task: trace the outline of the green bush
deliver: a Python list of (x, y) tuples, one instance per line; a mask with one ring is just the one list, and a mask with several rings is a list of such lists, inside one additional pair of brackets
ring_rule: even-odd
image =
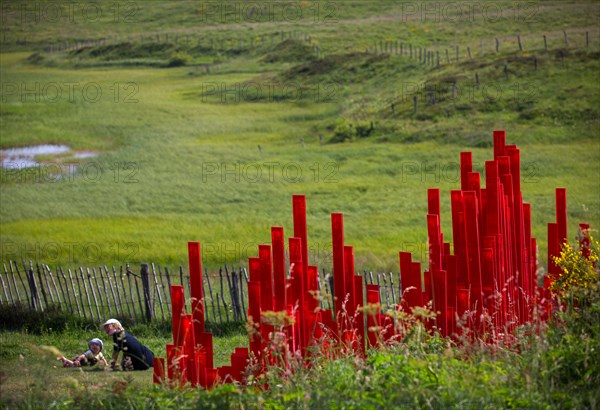
[(187, 65), (192, 60), (192, 56), (186, 52), (184, 51), (175, 51), (171, 53), (170, 58), (168, 64), (169, 67), (178, 67)]

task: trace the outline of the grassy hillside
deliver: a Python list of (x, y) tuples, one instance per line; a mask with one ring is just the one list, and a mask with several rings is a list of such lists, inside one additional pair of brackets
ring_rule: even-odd
[[(458, 186), (457, 164), (460, 151), (473, 150), (476, 171), (492, 156), (491, 135), (494, 129), (507, 129), (509, 142), (521, 147), (524, 200), (532, 204), (533, 232), (540, 244), (540, 262), (545, 261), (546, 223), (554, 220), (554, 187), (568, 187), (570, 237), (580, 221), (600, 226), (600, 150), (598, 132), (599, 9), (597, 3), (492, 3), (454, 20), (443, 10), (429, 18), (396, 2), (292, 3), (302, 11), (297, 19), (279, 10), (252, 11), (233, 2), (203, 10), (197, 1), (139, 3), (101, 3), (102, 17), (64, 11), (71, 18), (51, 19), (49, 3), (38, 3), (40, 14), (23, 14), (22, 3), (6, 1), (3, 11), (1, 135), (1, 149), (45, 143), (66, 144), (74, 150), (97, 153), (96, 157), (84, 159), (68, 155), (40, 158), (44, 165), (31, 169), (2, 169), (0, 205), (2, 260), (26, 258), (62, 265), (153, 261), (164, 264), (185, 263), (187, 240), (201, 240), (207, 267), (240, 262), (256, 254), (256, 245), (270, 240), (270, 225), (281, 225), (291, 234), (291, 194), (307, 194), (310, 259), (324, 268), (331, 266), (330, 212), (344, 212), (347, 243), (354, 245), (358, 269), (398, 270), (397, 251), (411, 250), (419, 260), (426, 260), (426, 188), (442, 188), (442, 225), (446, 238), (451, 238), (448, 191)], [(440, 53), (440, 66), (418, 62), (418, 47)], [(519, 51), (516, 35), (520, 33), (524, 51)], [(416, 94), (419, 112), (414, 113), (413, 98)], [(436, 104), (430, 106), (432, 90), (436, 92)], [(494, 18), (492, 4), (503, 12)], [(455, 46), (459, 46), (459, 62), (455, 61)], [(415, 56), (407, 55), (409, 43)]]

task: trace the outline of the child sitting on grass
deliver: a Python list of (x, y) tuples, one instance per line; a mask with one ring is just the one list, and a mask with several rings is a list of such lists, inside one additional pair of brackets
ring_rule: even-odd
[(56, 359), (63, 362), (63, 367), (72, 367), (89, 366), (93, 366), (100, 361), (104, 366), (108, 366), (108, 363), (101, 352), (103, 348), (103, 342), (98, 338), (92, 338), (88, 343), (89, 350), (73, 358), (73, 360), (69, 360), (63, 356)]

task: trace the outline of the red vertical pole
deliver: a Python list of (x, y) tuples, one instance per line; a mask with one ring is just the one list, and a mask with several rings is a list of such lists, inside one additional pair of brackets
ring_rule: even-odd
[(212, 333), (206, 332), (203, 335), (203, 339), (202, 346), (206, 351), (206, 365), (207, 369), (211, 369), (214, 368), (213, 355), (213, 344)]
[(295, 326), (297, 338), (297, 346), (300, 346), (303, 356), (307, 346), (307, 336), (305, 332), (307, 328), (305, 320), (306, 303), (304, 299), (306, 285), (304, 281), (302, 261), (302, 247), (301, 238), (288, 238), (289, 243), (291, 282), (291, 287), (292, 292), (288, 298), (288, 302), (298, 306)]
[(402, 299), (406, 295), (402, 294), (407, 287), (406, 282), (411, 274), (412, 270), (412, 254), (409, 252), (399, 252), (400, 277), (399, 286), (399, 298)]
[(345, 273), (344, 277), (345, 289), (345, 297), (348, 301), (346, 305), (346, 310), (350, 321), (353, 317), (356, 309), (356, 302), (354, 299), (355, 294), (354, 289), (354, 256), (353, 247), (344, 245), (344, 267)]
[(172, 317), (172, 329), (174, 345), (177, 346), (183, 346), (182, 329), (180, 321), (181, 320), (181, 316), (184, 312), (184, 290), (183, 286), (177, 285), (172, 285), (171, 288)]
[(172, 344), (166, 344), (167, 368), (167, 372), (168, 378), (172, 385), (179, 386), (184, 385), (184, 376), (185, 366), (184, 361), (182, 357), (183, 353), (183, 346), (175, 346)]
[(196, 373), (197, 383), (204, 388), (206, 388), (209, 386), (207, 382), (207, 375), (208, 371), (206, 364), (206, 349), (199, 347), (194, 348), (195, 358), (195, 369)]
[(372, 306), (377, 308), (369, 311), (367, 318), (368, 340), (370, 346), (373, 347), (379, 345), (379, 333), (380, 329), (379, 316), (379, 307), (380, 303), (379, 288), (377, 285), (371, 284), (366, 285), (367, 291), (367, 303)]
[(461, 183), (461, 190), (466, 191), (468, 188), (468, 173), (472, 172), (472, 152), (460, 152), (460, 161)]
[(289, 245), (289, 258), (291, 267), (290, 268), (292, 285), (294, 289), (295, 300), (289, 300), (294, 306), (297, 302), (300, 307), (304, 306), (305, 287), (303, 275), (302, 256), (302, 247), (300, 238), (293, 237), (288, 239)]
[(435, 214), (428, 214), (427, 217), (428, 234), (429, 256), (429, 271), (442, 270), (442, 254), (443, 250), (442, 248), (439, 215)]
[(360, 310), (364, 306), (363, 299), (363, 281), (361, 275), (354, 275), (354, 300), (356, 304), (356, 332), (357, 334), (359, 354), (363, 357), (365, 354), (365, 323), (364, 312)]
[(412, 296), (412, 302), (411, 307), (420, 306), (424, 306), (425, 304), (424, 298), (425, 298), (422, 281), (421, 270), (421, 266), (419, 262), (411, 262), (411, 274), (410, 278), (412, 282), (408, 285), (416, 288), (411, 291), (413, 292), (408, 294)]
[(335, 318), (341, 313), (346, 291), (345, 287), (344, 250), (344, 239), (343, 214), (339, 213), (331, 213), (332, 231), (332, 240), (333, 262), (334, 294)]
[(586, 223), (580, 223), (579, 226), (578, 236), (579, 244), (580, 249), (584, 258), (589, 259), (591, 242), (590, 237), (590, 224)]
[(305, 282), (308, 274), (308, 243), (307, 234), (306, 211), (306, 197), (303, 195), (293, 195), (293, 213), (294, 237), (300, 238), (302, 246), (302, 269), (303, 282)]
[(517, 253), (515, 256), (517, 259), (517, 265), (520, 273), (521, 272), (524, 276), (528, 270), (523, 264), (524, 260), (522, 253), (523, 248), (529, 245), (525, 243), (524, 233), (525, 235), (523, 208), (521, 189), (520, 170), (521, 162), (519, 149), (515, 146), (511, 145), (507, 147), (508, 154), (510, 157), (510, 171), (512, 176), (513, 218), (513, 229), (515, 230), (516, 248)]
[(500, 233), (499, 216), (499, 209), (500, 203), (499, 190), (498, 163), (495, 161), (486, 161), (486, 198), (487, 202), (486, 213), (487, 216), (486, 221), (486, 234), (493, 235)]
[(478, 222), (480, 233), (483, 233), (483, 229), (485, 222), (485, 218), (484, 220), (483, 213), (484, 209), (482, 203), (480, 174), (477, 172), (469, 172), (468, 175), (468, 191), (474, 191), (477, 199), (478, 207)]
[(437, 271), (432, 272), (433, 287), (432, 285), (433, 293), (433, 308), (437, 315), (435, 320), (442, 336), (444, 337), (448, 336), (447, 319), (448, 304), (447, 301), (447, 276), (445, 271), (437, 270)]
[(193, 322), (193, 315), (189, 314), (183, 314), (181, 320), (182, 326), (184, 330), (184, 344), (185, 366), (185, 380), (191, 383), (192, 386), (196, 386), (198, 382), (196, 360), (195, 350), (196, 346)]
[(273, 283), (272, 272), (271, 249), (270, 245), (261, 244), (259, 247), (260, 276), (261, 288), (261, 306), (262, 310), (273, 311)]
[(483, 300), (482, 295), (482, 286), (480, 254), (480, 244), (478, 224), (478, 208), (476, 196), (474, 191), (464, 191), (465, 207), (465, 214), (469, 215), (466, 219), (468, 252), (469, 258), (470, 285), (472, 290), (471, 303), (477, 302), (478, 309), (481, 309)]
[[(433, 301), (432, 278), (432, 273), (429, 271), (424, 271), (423, 273), (423, 277), (424, 289), (422, 299), (423, 297), (423, 307), (431, 301), (432, 303)], [(428, 322), (429, 323), (433, 324), (434, 323)]]
[(404, 309), (410, 313), (410, 308), (418, 306), (423, 306), (423, 296), (420, 267), (420, 263), (411, 261), (411, 254), (407, 252), (400, 252), (399, 255), (401, 270), (402, 297), (404, 300)]
[(523, 203), (523, 218), (524, 236), (524, 240), (526, 247), (525, 251), (526, 255), (526, 261), (528, 264), (527, 273), (528, 271), (528, 288), (529, 292), (528, 294), (531, 300), (535, 295), (535, 290), (537, 286), (534, 282), (535, 271), (532, 270), (532, 263), (531, 256), (532, 258), (531, 246), (532, 242), (531, 231), (531, 207), (529, 203)]
[(309, 311), (314, 313), (319, 307), (319, 300), (316, 296), (318, 291), (318, 266), (308, 266), (308, 287), (307, 304)]
[(455, 321), (455, 314), (457, 310), (456, 275), (456, 255), (449, 255), (447, 258), (447, 263), (446, 267), (447, 271), (447, 317), (448, 335), (452, 335), (456, 332)]
[(537, 291), (539, 287), (538, 282), (538, 277), (537, 272), (538, 268), (537, 253), (537, 242), (536, 238), (531, 238), (530, 253), (530, 260), (531, 268), (530, 268), (533, 284), (533, 292)]
[(309, 266), (308, 271), (308, 287), (307, 311), (308, 332), (307, 334), (309, 346), (312, 342), (314, 337), (319, 337), (322, 335), (320, 326), (316, 321), (320, 319), (319, 304), (319, 300), (316, 296), (318, 292), (318, 267), (314, 266)]
[(262, 346), (260, 326), (261, 322), (260, 290), (261, 286), (260, 282), (250, 281), (248, 283), (248, 290), (249, 318), (251, 321), (253, 327), (250, 336), (250, 349), (256, 359), (260, 362), (262, 359)]
[(440, 214), (440, 189), (438, 188), (431, 188), (427, 190), (428, 194), (428, 214), (434, 214), (439, 216)]
[(563, 243), (567, 242), (567, 209), (566, 188), (556, 188), (555, 194), (556, 196), (556, 221), (558, 238), (559, 252), (562, 247)]
[(494, 158), (495, 159), (496, 159), (500, 156), (504, 155), (506, 136), (506, 131), (502, 130), (494, 130), (493, 133)]
[(204, 314), (204, 303), (202, 283), (202, 268), (200, 246), (200, 242), (188, 242), (189, 267), (190, 273), (191, 300), (193, 320), (193, 324), (196, 341), (201, 342), (202, 334), (204, 330), (205, 319)]
[(274, 285), (273, 289), (274, 297), (274, 309), (277, 311), (282, 311), (286, 310), (287, 303), (286, 298), (286, 279), (285, 260), (284, 237), (284, 231), (282, 227), (272, 227), (271, 230), (272, 246), (273, 268), (273, 281)]
[(153, 360), (153, 383), (156, 384), (162, 384), (166, 382), (165, 373), (165, 359), (163, 358), (159, 358), (155, 357)]
[(551, 281), (554, 281), (560, 273), (560, 269), (554, 261), (554, 257), (558, 257), (560, 255), (560, 251), (559, 236), (558, 227), (556, 223), (548, 223), (548, 273)]
[(482, 248), (482, 258), (481, 262), (482, 268), (482, 289), (484, 297), (483, 305), (494, 318), (497, 318), (495, 306), (495, 302), (492, 297), (494, 294), (494, 288), (493, 279), (495, 275), (495, 252), (493, 248)]
[(467, 243), (466, 230), (464, 220), (464, 209), (463, 192), (458, 190), (451, 190), (451, 197), (452, 225), (454, 248), (454, 250), (456, 257), (456, 280), (457, 286), (466, 287), (468, 282), (469, 274), (469, 269), (467, 249)]
[(249, 264), (249, 281), (260, 283), (261, 277), (261, 269), (260, 258), (256, 257), (250, 257), (248, 258)]

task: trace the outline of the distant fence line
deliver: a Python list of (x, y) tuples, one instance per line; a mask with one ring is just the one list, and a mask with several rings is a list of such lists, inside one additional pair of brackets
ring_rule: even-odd
[(472, 44), (468, 45), (442, 46), (419, 46), (400, 40), (376, 40), (373, 45), (368, 47), (365, 51), (377, 54), (399, 55), (429, 66), (437, 66), (474, 60), (477, 56), (482, 57), (487, 53), (512, 52), (520, 51), (525, 52), (558, 49), (589, 48), (596, 39), (596, 44), (600, 38), (591, 38), (589, 31), (581, 32), (576, 35), (563, 30), (561, 34), (543, 35), (535, 40), (529, 35), (523, 37), (519, 34), (503, 37), (494, 37), (493, 42), (481, 40), (479, 45)]
[[(180, 264), (176, 272), (156, 264), (142, 264), (137, 273), (128, 265), (118, 267), (102, 265), (95, 267), (78, 267), (74, 269), (57, 266), (52, 270), (49, 265), (31, 261), (18, 263), (12, 260), (3, 264), (3, 270), (0, 274), (0, 305), (25, 305), (36, 311), (43, 312), (49, 308), (54, 307), (83, 318), (100, 322), (109, 317), (125, 317), (140, 321), (166, 320), (171, 318), (171, 285), (183, 285), (188, 302), (190, 295), (190, 282), (189, 275)], [(215, 273), (204, 269), (203, 282), (206, 321), (220, 324), (247, 321), (248, 275), (246, 267), (230, 268), (223, 266)], [(400, 301), (399, 274), (387, 273), (376, 273), (364, 271), (362, 275), (366, 284), (377, 284), (380, 289), (381, 305), (390, 308)], [(333, 277), (323, 269), (318, 276), (321, 309), (332, 309)]]
[[(557, 49), (589, 48), (600, 44), (600, 39), (596, 32), (577, 30), (563, 30), (535, 37), (529, 34), (517, 34), (505, 36), (494, 36), (493, 39), (480, 40), (479, 44), (473, 43), (449, 46), (438, 45), (420, 46), (401, 39), (378, 39), (362, 50), (369, 53), (395, 55), (408, 58), (426, 66), (436, 67), (468, 61), (472, 61), (487, 54), (505, 52), (526, 52)], [(238, 53), (278, 44), (288, 39), (300, 40), (312, 46), (312, 50), (318, 59), (337, 51), (327, 48), (321, 48), (317, 37), (300, 31), (274, 31), (269, 33), (255, 34), (250, 33), (236, 36), (228, 36), (200, 33), (189, 33), (167, 32), (142, 35), (117, 36), (96, 39), (66, 40), (44, 46), (44, 51), (50, 53), (80, 50), (87, 47), (94, 47), (124, 43), (141, 44), (169, 44), (189, 48), (199, 47), (207, 50)], [(27, 45), (33, 43), (25, 37), (9, 39), (3, 31), (1, 39), (3, 44)], [(204, 64), (206, 72), (210, 72), (209, 64)], [(357, 47), (354, 51), (361, 51)]]

